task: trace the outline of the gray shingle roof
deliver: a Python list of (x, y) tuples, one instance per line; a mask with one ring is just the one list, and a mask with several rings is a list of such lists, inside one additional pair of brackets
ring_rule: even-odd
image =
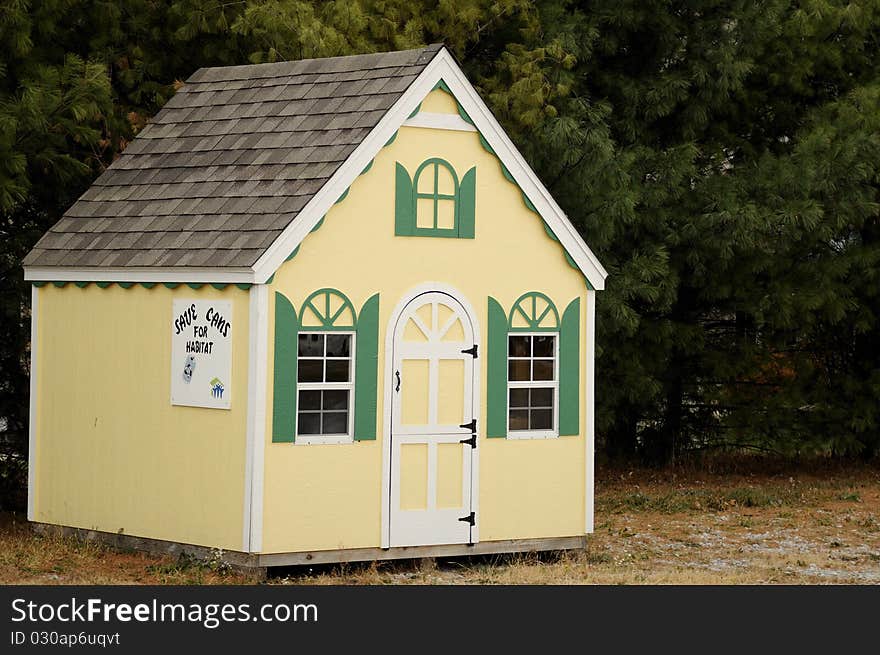
[(25, 266), (112, 267), (250, 267), (348, 157), (442, 47), (435, 44), (424, 49), (268, 64), (199, 69), (148, 125), (25, 257)]

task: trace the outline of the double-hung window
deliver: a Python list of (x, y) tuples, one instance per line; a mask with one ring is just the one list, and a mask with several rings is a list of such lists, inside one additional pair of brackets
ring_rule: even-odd
[(561, 318), (552, 300), (543, 292), (531, 291), (519, 296), (507, 314), (499, 302), (492, 297), (488, 298), (487, 393), (487, 437), (505, 437), (512, 440), (582, 435), (581, 389), (580, 382), (582, 360), (579, 354), (581, 313), (579, 297), (569, 301)]
[(311, 332), (303, 331), (298, 334), (297, 389), (297, 443), (344, 443), (352, 440), (353, 427), (354, 358), (355, 332)]
[(508, 434), (510, 438), (523, 437), (533, 438), (558, 436), (558, 342), (557, 333), (539, 333), (511, 333), (508, 337)]

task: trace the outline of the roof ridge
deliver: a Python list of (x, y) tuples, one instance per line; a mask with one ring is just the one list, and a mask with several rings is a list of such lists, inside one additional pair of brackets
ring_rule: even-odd
[[(321, 66), (327, 66), (346, 61), (354, 61), (359, 59), (394, 55), (419, 54), (410, 65), (419, 65), (424, 55), (434, 55), (444, 47), (444, 43), (434, 43), (420, 48), (372, 52), (336, 56), (332, 57), (317, 57), (301, 59), (295, 59), (271, 62), (202, 67), (196, 70), (185, 82), (186, 84), (198, 82), (207, 72), (223, 70), (229, 73), (243, 69), (261, 69), (266, 70), (273, 67), (279, 69), (297, 64), (306, 67), (311, 64), (320, 63)], [(396, 67), (402, 64), (392, 64), (387, 67)]]

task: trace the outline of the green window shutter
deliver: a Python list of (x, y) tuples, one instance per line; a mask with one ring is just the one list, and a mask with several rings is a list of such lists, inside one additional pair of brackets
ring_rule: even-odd
[(375, 294), (364, 303), (357, 320), (356, 360), (355, 364), (354, 433), (354, 440), (376, 440), (376, 434), (379, 318), (379, 294)]
[(458, 200), (459, 204), (459, 222), (458, 229), (460, 238), (474, 238), (475, 232), (475, 186), (476, 168), (472, 167), (463, 177), (460, 184)]
[(415, 227), (415, 202), (412, 182), (407, 171), (398, 161), (396, 167), (395, 196), (395, 236), (413, 236)]
[(488, 303), (487, 387), (487, 437), (507, 437), (507, 330), (508, 326), (507, 315), (499, 303), (493, 298), (489, 296)]
[(275, 321), (272, 442), (291, 443), (295, 441), (296, 425), (297, 361), (297, 340), (298, 323), (295, 309), (287, 298), (280, 293), (275, 292)]
[(579, 384), (581, 359), (579, 350), (580, 338), (580, 298), (575, 298), (567, 307), (563, 315), (560, 328), (559, 394), (559, 436), (579, 435), (580, 431), (579, 410), (581, 397)]

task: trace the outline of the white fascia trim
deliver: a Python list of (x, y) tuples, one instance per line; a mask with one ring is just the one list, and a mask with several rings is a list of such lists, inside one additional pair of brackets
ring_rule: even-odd
[(595, 474), (595, 340), (596, 292), (588, 290), (586, 294), (585, 311), (586, 311), (585, 358), (586, 385), (584, 402), (585, 424), (585, 533), (589, 534), (594, 532)]
[(84, 268), (39, 266), (29, 266), (24, 268), (24, 278), (31, 281), (98, 282), (150, 282), (161, 283), (165, 282), (186, 283), (254, 283), (253, 271), (248, 268), (211, 268), (189, 267), (171, 268), (149, 267), (88, 267)]
[(38, 307), (39, 291), (38, 287), (32, 287), (31, 296), (31, 318), (30, 355), (30, 377), (29, 420), (27, 488), (27, 518), (30, 522), (35, 520), (35, 498), (36, 464), (37, 418), (37, 383), (38, 323)]
[(452, 114), (421, 112), (416, 115), (406, 120), (402, 125), (406, 127), (417, 127), (431, 129), (450, 130), (454, 131), (477, 132), (477, 130), (474, 126), (467, 122), (457, 114)]
[(244, 552), (261, 552), (262, 546), (265, 435), (266, 421), (268, 337), (268, 287), (264, 285), (254, 285), (249, 291), (248, 395), (245, 464), (245, 474), (242, 536)]
[(267, 249), (254, 265), (255, 283), (264, 283), (276, 271), (391, 138), (441, 79), (445, 82), (480, 132), (554, 233), (593, 287), (602, 291), (607, 273), (503, 130), (445, 47), (432, 60), (337, 171), (311, 199), (296, 218)]

